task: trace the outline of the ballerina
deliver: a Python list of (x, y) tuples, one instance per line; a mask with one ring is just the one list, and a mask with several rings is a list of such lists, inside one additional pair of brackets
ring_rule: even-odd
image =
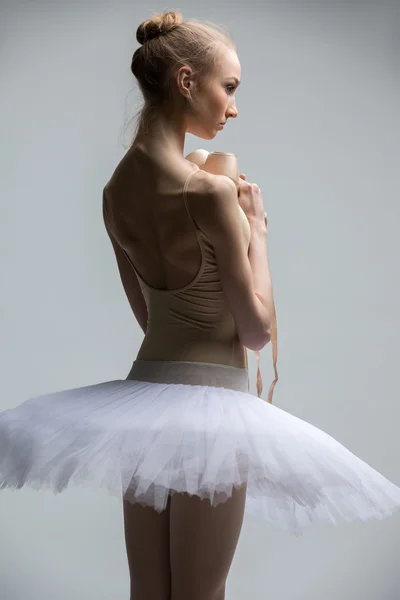
[(183, 155), (186, 132), (210, 141), (228, 120), (239, 116), (234, 95), (241, 78), (241, 65), (231, 37), (215, 25), (184, 19), (180, 13), (169, 11), (141, 23), (136, 33), (141, 47), (134, 52), (132, 67), (145, 99), (134, 141), (103, 190), (103, 218), (129, 302), (145, 336), (126, 378), (34, 396), (14, 408), (0, 413), (0, 489), (19, 489), (24, 486), (61, 492), (73, 483), (103, 487), (123, 502), (126, 547), (131, 579), (131, 600), (145, 600), (224, 600), (226, 581), (240, 534), (245, 510), (297, 536), (310, 524), (385, 518), (400, 506), (400, 489), (325, 432), (249, 392), (244, 347), (258, 352), (271, 341), (273, 299), (267, 253), (267, 228), (261, 190), (240, 177), (240, 195), (251, 235), (243, 235), (235, 185), (228, 177), (208, 173)]

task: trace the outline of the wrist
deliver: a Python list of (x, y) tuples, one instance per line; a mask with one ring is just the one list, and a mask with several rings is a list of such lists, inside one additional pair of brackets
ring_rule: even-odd
[(252, 231), (259, 232), (265, 234), (267, 233), (267, 226), (266, 219), (265, 217), (261, 219), (256, 217), (250, 217), (249, 219), (248, 217), (249, 224)]

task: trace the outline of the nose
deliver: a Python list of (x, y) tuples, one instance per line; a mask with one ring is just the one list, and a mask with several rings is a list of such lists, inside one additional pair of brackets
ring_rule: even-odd
[(230, 107), (227, 113), (227, 117), (236, 118), (238, 115), (238, 111), (235, 103), (234, 105)]

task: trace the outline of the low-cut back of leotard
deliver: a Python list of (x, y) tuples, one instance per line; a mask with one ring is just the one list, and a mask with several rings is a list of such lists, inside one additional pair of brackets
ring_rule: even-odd
[(239, 339), (235, 322), (227, 302), (220, 280), (216, 257), (212, 243), (204, 232), (198, 227), (191, 214), (187, 198), (187, 189), (192, 176), (201, 169), (198, 168), (187, 175), (183, 189), (183, 200), (187, 213), (194, 228), (201, 252), (201, 264), (198, 272), (191, 282), (177, 289), (160, 290), (152, 287), (142, 278), (126, 251), (122, 248), (137, 277), (146, 302), (148, 313), (148, 321), (146, 333), (136, 359), (144, 360), (193, 361), (215, 363), (247, 368), (247, 353)]

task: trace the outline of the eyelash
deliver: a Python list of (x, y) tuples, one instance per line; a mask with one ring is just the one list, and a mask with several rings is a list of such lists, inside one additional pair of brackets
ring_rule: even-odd
[[(228, 94), (232, 94), (234, 92), (235, 88), (235, 86), (233, 85), (230, 85), (226, 86), (226, 87)], [(229, 88), (233, 88), (231, 90), (227, 89)]]

